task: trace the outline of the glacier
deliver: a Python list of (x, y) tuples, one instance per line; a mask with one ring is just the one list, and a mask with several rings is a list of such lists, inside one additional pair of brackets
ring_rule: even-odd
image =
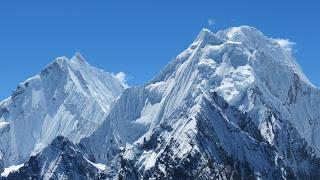
[[(267, 37), (258, 29), (248, 26), (240, 26), (218, 31), (214, 33), (207, 29), (202, 30), (188, 48), (171, 61), (159, 74), (142, 86), (125, 88), (113, 102), (108, 104), (108, 112), (100, 119), (99, 124), (83, 137), (75, 139), (67, 135), (59, 134), (67, 137), (57, 137), (53, 142), (69, 142), (66, 138), (72, 140), (68, 144), (77, 154), (75, 158), (86, 166), (84, 170), (88, 176), (76, 176), (81, 179), (242, 179), (316, 179), (320, 177), (319, 139), (320, 103), (320, 89), (314, 86), (304, 74), (295, 59), (292, 50), (279, 40)], [(42, 168), (40, 179), (46, 177), (62, 177), (57, 179), (71, 178), (78, 169), (72, 166), (63, 174), (66, 165), (60, 161), (62, 155), (53, 153), (50, 162), (58, 162), (56, 170), (44, 165), (46, 161), (39, 159), (36, 164)], [(25, 165), (6, 177), (32, 177), (24, 169), (33, 169), (31, 175), (40, 175), (30, 162), (48, 151), (50, 146), (33, 154)], [(2, 129), (10, 125), (10, 121), (3, 121)], [(67, 161), (74, 163), (74, 158)]]

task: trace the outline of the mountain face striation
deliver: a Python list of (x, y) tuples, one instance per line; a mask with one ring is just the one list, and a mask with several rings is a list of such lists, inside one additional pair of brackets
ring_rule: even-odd
[[(122, 90), (120, 84), (118, 91), (106, 91), (102, 96), (100, 91), (85, 91), (86, 87), (81, 89), (92, 97), (100, 97), (95, 102), (104, 114), (97, 119), (87, 117), (82, 120), (85, 122), (97, 121), (96, 126), (84, 126), (69, 133), (55, 133), (55, 138), (58, 134), (66, 137), (58, 136), (49, 146), (34, 153), (26, 163), (2, 177), (8, 179), (19, 177), (30, 177), (38, 179), (114, 179), (316, 179), (320, 178), (320, 135), (319, 131), (320, 117), (320, 90), (309, 81), (293, 57), (291, 48), (283, 40), (269, 38), (253, 27), (242, 26), (219, 31), (215, 33), (205, 29), (201, 31), (193, 43), (172, 61), (156, 76), (144, 86), (128, 88), (113, 102), (107, 98), (101, 98), (100, 96), (116, 97)], [(21, 137), (11, 136), (11, 121), (5, 120), (0, 130), (8, 134), (6, 140), (19, 141)], [(79, 118), (68, 118), (69, 111), (62, 111), (58, 120), (69, 122), (69, 126), (75, 125)], [(34, 136), (35, 141), (42, 140), (41, 148), (48, 144), (54, 137)], [(10, 108), (2, 108), (2, 119), (9, 118)], [(3, 101), (0, 107), (11, 107), (13, 95), (11, 99)], [(91, 74), (90, 78), (110, 84), (110, 82)], [(6, 160), (6, 153), (4, 153), (4, 167), (14, 161)], [(30, 93), (24, 95), (23, 100), (34, 96)], [(79, 104), (79, 97), (71, 99), (75, 104)], [(27, 112), (26, 106), (19, 106), (21, 111)], [(50, 117), (59, 115), (59, 111), (54, 111)], [(91, 117), (96, 117), (96, 111), (90, 111)], [(73, 111), (73, 116), (78, 116), (80, 111)], [(60, 82), (52, 79), (49, 84)], [(3, 152), (15, 152), (5, 148)], [(55, 98), (69, 99), (59, 95)], [(47, 125), (49, 130), (56, 126)], [(19, 94), (19, 87), (15, 94)], [(42, 113), (35, 113), (37, 117)], [(1, 141), (1, 146), (6, 144)], [(67, 144), (65, 149), (62, 144)]]

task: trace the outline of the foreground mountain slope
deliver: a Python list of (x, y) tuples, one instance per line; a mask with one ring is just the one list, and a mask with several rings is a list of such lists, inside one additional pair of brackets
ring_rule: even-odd
[(92, 163), (82, 156), (80, 152), (78, 152), (72, 142), (61, 136), (59, 136), (53, 140), (53, 142), (40, 153), (35, 156), (30, 157), (29, 161), (25, 163), (22, 167), (10, 174), (6, 177), (1, 177), (4, 179), (41, 179), (45, 180), (54, 179), (58, 180), (65, 179), (92, 179), (96, 178), (101, 170), (96, 165)]
[(35, 154), (45, 147), (58, 135), (62, 135), (74, 142), (78, 142), (93, 132), (105, 118), (109, 110), (109, 106), (122, 91), (123, 87), (119, 80), (109, 74), (90, 66), (83, 58), (79, 53), (70, 60), (64, 57), (58, 58), (44, 69), (40, 74), (27, 80), (19, 85), (9, 98), (0, 103), (0, 132), (1, 136), (0, 143), (0, 156), (3, 160), (5, 166), (22, 163), (26, 161), (33, 152)]

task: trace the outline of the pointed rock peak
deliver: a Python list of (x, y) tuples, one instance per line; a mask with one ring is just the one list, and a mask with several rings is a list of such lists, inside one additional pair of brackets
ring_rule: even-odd
[(214, 35), (209, 29), (203, 28), (198, 35), (196, 39), (199, 40), (203, 40), (209, 37)]
[(69, 140), (63, 136), (57, 136), (52, 142), (51, 144), (63, 144), (63, 142), (68, 142)]
[(86, 65), (87, 63), (84, 57), (78, 52), (77, 51), (73, 57), (72, 57), (71, 61), (75, 62), (82, 65)]
[(61, 66), (63, 66), (68, 63), (69, 59), (67, 57), (63, 56), (59, 57), (57, 57), (53, 62), (48, 65), (48, 66), (52, 65), (56, 65), (54, 64)]
[(71, 142), (66, 138), (62, 136), (58, 136), (51, 142), (51, 146), (52, 146), (56, 147), (60, 149), (64, 149), (66, 145), (67, 146), (71, 146), (74, 144)]
[(214, 33), (209, 30), (204, 28), (205, 29), (202, 29), (198, 35), (195, 40), (195, 42), (202, 42), (206, 44), (217, 45), (221, 44), (223, 43), (223, 39), (222, 39), (214, 34)]
[(63, 71), (66, 67), (68, 63), (69, 59), (67, 57), (63, 56), (57, 58), (43, 69), (40, 74), (43, 75), (47, 75), (51, 72), (54, 71), (61, 70)]
[(68, 68), (67, 67), (73, 66), (72, 67), (80, 68), (78, 67), (85, 67), (89, 64), (85, 61), (85, 59), (81, 54), (77, 52), (74, 56), (70, 59), (64, 56), (60, 57), (57, 58), (46, 67), (41, 73), (41, 75), (46, 75), (51, 72), (54, 71), (61, 70), (59, 71), (64, 71)]

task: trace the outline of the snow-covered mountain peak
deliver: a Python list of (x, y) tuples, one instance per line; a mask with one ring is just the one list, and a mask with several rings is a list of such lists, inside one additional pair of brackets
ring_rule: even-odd
[[(270, 67), (266, 64), (276, 64), (281, 68), (293, 70), (303, 81), (313, 87), (314, 86), (308, 79), (302, 71), (300, 65), (296, 61), (294, 57), (292, 47), (294, 43), (291, 42), (286, 39), (270, 38), (264, 35), (261, 31), (254, 27), (246, 26), (240, 26), (238, 27), (234, 27), (223, 30), (217, 31), (216, 35), (223, 39), (228, 43), (238, 43), (238, 45), (244, 48), (252, 58), (249, 58), (254, 62), (250, 62), (251, 66), (256, 69), (267, 69)], [(257, 64), (256, 68), (255, 66), (251, 64)], [(260, 57), (264, 55), (266, 57)]]
[(229, 40), (238, 38), (240, 39), (244, 37), (249, 37), (251, 35), (260, 36), (264, 36), (262, 32), (256, 28), (255, 27), (247, 26), (239, 26), (237, 27), (233, 27), (223, 30), (217, 32), (217, 34), (222, 35), (220, 34), (225, 34), (226, 36)]
[(79, 63), (80, 64), (89, 64), (87, 62), (80, 52), (76, 52), (75, 54), (71, 59), (71, 61), (74, 61)]
[(264, 35), (261, 31), (254, 27), (248, 26), (240, 26), (238, 27), (233, 27), (223, 30), (217, 31), (216, 35), (222, 38), (226, 41), (235, 42), (241, 43), (242, 44), (251, 50), (253, 50), (259, 48), (263, 48), (266, 44), (271, 43), (270, 39)]
[(57, 57), (54, 61), (49, 64), (48, 66), (54, 66), (56, 64), (60, 66), (65, 66), (66, 62), (67, 64), (69, 60), (67, 57), (63, 56), (59, 57)]
[(41, 74), (46, 74), (49, 72), (54, 72), (59, 71), (67, 72), (67, 67), (73, 66), (74, 67), (77, 69), (85, 68), (90, 66), (85, 60), (85, 58), (79, 53), (75, 53), (75, 54), (72, 58), (68, 59), (70, 58), (64, 56), (58, 57), (48, 65), (46, 67), (42, 72)]
[(204, 28), (204, 29), (201, 30), (196, 38), (194, 42), (197, 43), (201, 42), (205, 44), (218, 45), (223, 43), (223, 39), (222, 39), (215, 34), (209, 30)]
[[(251, 116), (254, 122), (258, 125), (266, 120), (260, 115), (266, 113), (266, 108), (271, 108), (277, 112), (283, 112), (282, 117), (298, 126), (298, 130), (311, 145), (317, 144), (313, 147), (320, 147), (320, 143), (311, 143), (313, 137), (301, 125), (303, 121), (298, 113), (308, 114), (312, 107), (299, 109), (305, 103), (303, 99), (297, 99), (299, 93), (303, 96), (311, 96), (319, 92), (311, 92), (310, 87), (303, 78), (303, 73), (298, 71), (298, 66), (292, 56), (278, 44), (276, 40), (267, 37), (254, 27), (242, 26), (213, 33), (206, 29), (201, 31), (195, 41), (164, 68), (161, 73), (145, 86), (136, 89), (130, 88), (124, 93), (114, 105), (106, 124), (107, 128), (111, 128), (110, 121), (119, 139), (123, 141), (119, 144), (132, 143), (141, 138), (145, 133), (150, 134), (153, 128), (169, 119), (174, 116), (192, 103), (199, 105), (204, 94), (216, 93), (230, 105), (237, 107)], [(309, 118), (313, 119), (317, 117), (319, 113), (315, 110)], [(136, 103), (133, 109), (131, 101)], [(101, 131), (107, 131), (103, 125)], [(312, 124), (307, 126), (312, 129)]]
[[(286, 119), (296, 125), (297, 129), (303, 138), (314, 148), (319, 152), (320, 146), (319, 141), (315, 140), (320, 138), (319, 133), (311, 133), (310, 129), (315, 132), (318, 127), (319, 115), (317, 102), (319, 101), (319, 91), (306, 77), (295, 59), (288, 40), (275, 39), (267, 37), (260, 31), (253, 27), (245, 26), (241, 26), (219, 31), (214, 35), (224, 39), (224, 43), (220, 45), (206, 45), (197, 49), (191, 50), (191, 48), (182, 54), (187, 54), (192, 51), (194, 55), (189, 57), (198, 60), (198, 69), (205, 82), (203, 87), (215, 91), (231, 105), (240, 106), (244, 111), (249, 112), (259, 125), (262, 121), (261, 114), (264, 110), (257, 111), (259, 103), (268, 104), (268, 108), (281, 112), (282, 118)], [(310, 122), (303, 121), (307, 116)], [(262, 102), (256, 102), (258, 96)]]
[(296, 76), (301, 82), (309, 87), (314, 88), (312, 84), (304, 74), (293, 56), (293, 52), (288, 50), (283, 42), (279, 43), (279, 39), (269, 38), (256, 28), (248, 26), (240, 26), (231, 28), (214, 33), (207, 29), (202, 29), (193, 43), (184, 51), (180, 54), (163, 69), (160, 74), (153, 79), (150, 83), (154, 83), (174, 79), (176, 80), (180, 78), (184, 79), (193, 72), (199, 75), (189, 76), (194, 77), (201, 78), (202, 84), (203, 87), (216, 91), (230, 103), (234, 105), (240, 102), (243, 94), (248, 88), (262, 85), (269, 89), (274, 96), (281, 98), (283, 102), (287, 97), (287, 92), (294, 82), (293, 77)]
[[(108, 163), (114, 158), (119, 158), (120, 165), (127, 164), (124, 171), (132, 168), (138, 170), (132, 174), (139, 174), (143, 177), (154, 176), (159, 173), (157, 177), (172, 177), (169, 172), (176, 167), (182, 168), (177, 175), (183, 171), (188, 174), (193, 168), (195, 162), (199, 162), (201, 155), (195, 155), (198, 150), (203, 154), (210, 152), (208, 156), (213, 158), (214, 163), (229, 164), (230, 160), (219, 162), (220, 158), (232, 157), (231, 167), (235, 164), (246, 164), (264, 179), (274, 179), (282, 173), (287, 174), (293, 169), (298, 176), (308, 171), (310, 177), (314, 176), (310, 170), (300, 170), (304, 161), (312, 168), (319, 168), (313, 161), (314, 150), (320, 149), (318, 127), (319, 129), (319, 112), (320, 92), (313, 89), (304, 81), (302, 72), (298, 72), (298, 68), (290, 51), (286, 50), (274, 39), (267, 37), (254, 27), (242, 26), (220, 31), (216, 33), (203, 29), (192, 44), (167, 65), (154, 79), (144, 86), (126, 89), (114, 103), (107, 118), (93, 134), (79, 143), (83, 146), (87, 153), (92, 153), (98, 163)], [(301, 161), (299, 153), (306, 154)], [(204, 157), (203, 163), (207, 164), (208, 157)], [(202, 168), (199, 172), (195, 173), (199, 179)], [(186, 162), (192, 162), (192, 166), (185, 165)], [(168, 166), (167, 162), (178, 163)], [(120, 171), (115, 171), (114, 174), (120, 174)], [(192, 167), (189, 171), (186, 167)], [(196, 167), (207, 167), (200, 165)]]
[(40, 75), (46, 75), (52, 72), (56, 72), (58, 71), (60, 72), (65, 70), (68, 63), (69, 63), (69, 59), (67, 57), (63, 56), (59, 57), (58, 57), (50, 63), (41, 71)]
[(65, 57), (58, 57), (37, 75), (29, 79), (22, 83), (13, 91), (12, 96), (0, 103), (0, 132), (3, 136), (0, 140), (0, 152), (6, 152), (3, 158), (5, 166), (22, 162), (28, 158), (31, 153), (37, 153), (53, 140), (57, 135), (62, 135), (68, 138), (73, 142), (77, 142), (93, 132), (105, 118), (108, 113), (111, 104), (120, 94), (124, 89), (120, 81), (112, 75), (89, 65), (80, 54), (76, 54), (73, 58), (69, 59)]

